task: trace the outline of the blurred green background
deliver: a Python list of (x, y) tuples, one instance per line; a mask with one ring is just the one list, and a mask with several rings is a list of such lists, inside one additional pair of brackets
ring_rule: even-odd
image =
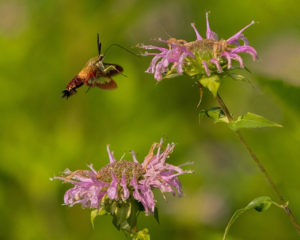
[[(71, 208), (62, 205), (64, 193), (69, 186), (57, 181), (51, 182), (49, 178), (60, 174), (65, 168), (82, 169), (90, 162), (98, 169), (108, 162), (105, 146), (109, 143), (117, 158), (126, 153), (125, 158), (129, 158), (129, 150), (134, 149), (141, 161), (154, 141), (164, 137), (166, 142), (175, 142), (177, 146), (169, 161), (174, 164), (193, 161), (194, 174), (181, 177), (184, 193), (184, 198), (168, 197), (167, 202), (157, 193), (161, 224), (159, 226), (152, 217), (140, 217), (139, 228), (149, 227), (152, 239), (220, 239), (227, 222), (234, 211), (260, 195), (268, 195), (277, 200), (270, 188), (234, 134), (222, 124), (215, 125), (210, 119), (203, 119), (199, 123), (197, 105), (200, 92), (192, 81), (184, 77), (165, 80), (157, 84), (152, 75), (144, 73), (150, 61), (150, 57), (138, 58), (118, 48), (111, 48), (105, 60), (122, 65), (128, 78), (121, 76), (114, 77), (120, 88), (112, 91), (93, 89), (86, 93), (87, 87), (80, 88), (77, 94), (66, 100), (61, 98), (61, 92), (69, 81), (76, 75), (90, 57), (97, 56), (96, 33), (99, 32), (104, 51), (113, 42), (136, 51), (133, 47), (138, 43), (153, 43), (153, 39), (174, 37), (191, 41), (196, 39), (190, 23), (195, 22), (200, 32), (205, 34), (205, 11), (211, 11), (210, 17), (211, 27), (223, 38), (228, 38), (253, 20), (259, 22), (245, 32), (251, 44), (257, 49), (260, 57), (258, 62), (252, 63), (250, 57), (246, 56), (246, 63), (254, 74), (248, 76), (251, 82), (239, 82), (227, 78), (219, 91), (235, 116), (249, 111), (260, 114), (285, 126), (282, 128), (243, 130), (244, 135), (276, 181), (284, 196), (288, 199), (296, 217), (300, 222), (300, 183), (299, 179), (300, 157), (299, 93), (300, 77), (300, 2), (296, 0), (277, 0), (271, 1), (249, 0), (205, 1), (201, 0), (139, 1), (135, 0), (69, 1), (32, 1), (0, 0), (0, 127), (0, 239), (26, 240), (31, 239), (125, 239), (124, 235), (116, 230), (111, 223), (111, 217), (97, 217), (93, 231), (90, 221), (89, 210), (83, 210), (78, 206)], [(265, 213), (248, 212), (235, 223), (230, 233), (231, 240), (246, 239), (299, 239), (297, 233), (282, 210), (273, 207)], [(216, 106), (216, 102), (206, 91), (201, 107), (206, 108)], [(256, 78), (255, 74), (269, 77)]]

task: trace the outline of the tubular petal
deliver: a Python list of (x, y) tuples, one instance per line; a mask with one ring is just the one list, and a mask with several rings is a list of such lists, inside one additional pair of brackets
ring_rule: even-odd
[(202, 40), (202, 38), (195, 26), (195, 23), (191, 23), (191, 25), (195, 32), (197, 39), (198, 40)]
[(228, 44), (230, 44), (235, 43), (233, 42), (239, 39), (243, 39), (244, 36), (243, 36), (242, 32), (248, 28), (252, 25), (255, 24), (255, 21), (252, 21), (252, 22), (242, 29), (237, 33), (228, 39), (226, 40)]
[(217, 41), (218, 39), (218, 37), (216, 33), (212, 31), (211, 31), (209, 23), (208, 14), (210, 13), (206, 12), (206, 37), (207, 39), (211, 39)]
[(210, 71), (206, 62), (207, 61), (202, 61), (202, 64), (204, 68), (207, 75), (208, 76), (210, 76)]
[(113, 153), (110, 151), (109, 146), (108, 144), (107, 146), (107, 150), (109, 157), (110, 163), (114, 163), (116, 161), (113, 156)]
[(107, 195), (110, 199), (115, 200), (119, 199), (118, 198), (118, 188), (117, 190), (118, 181), (115, 175), (112, 170), (111, 174), (112, 178), (112, 181), (108, 189), (107, 190)]
[(218, 61), (219, 60), (213, 59), (209, 60), (216, 65), (218, 72), (219, 73), (223, 72), (223, 71)]

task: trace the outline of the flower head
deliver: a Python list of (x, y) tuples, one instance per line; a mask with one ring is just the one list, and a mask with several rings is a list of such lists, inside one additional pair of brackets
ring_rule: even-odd
[(159, 143), (154, 143), (141, 165), (137, 160), (135, 155), (132, 151), (133, 161), (120, 160), (116, 161), (108, 146), (107, 147), (110, 163), (97, 171), (89, 164), (89, 170), (77, 170), (72, 172), (68, 169), (64, 171), (64, 176), (54, 177), (54, 179), (59, 179), (74, 185), (65, 193), (64, 200), (65, 204), (71, 206), (75, 204), (80, 204), (84, 208), (91, 208), (98, 209), (106, 205), (112, 205), (114, 202), (119, 204), (126, 203), (129, 197), (141, 203), (146, 214), (155, 212), (155, 201), (153, 193), (153, 189), (159, 189), (162, 193), (169, 192), (175, 195), (177, 193), (180, 197), (182, 194), (181, 185), (178, 176), (192, 171), (183, 170), (179, 167), (166, 163), (166, 160), (174, 149), (174, 144), (168, 144), (162, 152), (162, 141)]
[(220, 74), (232, 68), (233, 61), (237, 61), (240, 68), (244, 68), (244, 63), (240, 53), (246, 53), (251, 55), (254, 62), (257, 58), (257, 52), (249, 43), (247, 39), (243, 34), (244, 30), (254, 24), (254, 21), (226, 40), (222, 39), (218, 40), (217, 34), (210, 29), (208, 17), (208, 13), (206, 13), (206, 38), (201, 37), (193, 22), (191, 25), (195, 32), (197, 40), (189, 42), (172, 38), (168, 40), (163, 40), (159, 39), (160, 42), (164, 42), (169, 46), (165, 48), (149, 45), (139, 45), (140, 48), (161, 51), (157, 53), (149, 52), (142, 53), (145, 56), (152, 55), (154, 56), (150, 65), (146, 72), (154, 74), (154, 78), (159, 81), (164, 77), (171, 77), (180, 74), (185, 73), (190, 76), (200, 75), (201, 76), (210, 76), (216, 74)]

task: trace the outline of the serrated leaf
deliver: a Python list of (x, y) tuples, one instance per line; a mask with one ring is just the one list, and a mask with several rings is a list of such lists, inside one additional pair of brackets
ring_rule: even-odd
[(91, 222), (93, 229), (94, 227), (94, 221), (97, 216), (104, 215), (108, 213), (105, 209), (101, 208), (100, 209), (96, 209), (91, 211)]
[[(236, 210), (230, 219), (225, 229), (223, 237), (223, 240), (225, 240), (230, 228), (232, 225), (237, 219), (239, 217), (244, 213), (249, 210), (254, 209), (257, 211), (262, 212), (268, 210), (273, 203), (274, 203), (270, 197), (266, 196), (264, 196), (256, 198), (249, 203), (246, 207)], [(275, 205), (277, 205), (276, 203)]]
[(206, 116), (214, 120), (215, 123), (224, 122), (222, 123), (227, 123), (229, 128), (235, 131), (239, 130), (241, 128), (252, 128), (273, 127), (281, 127), (283, 126), (279, 124), (269, 120), (259, 115), (251, 113), (247, 113), (244, 115), (240, 116), (235, 120), (229, 122), (228, 119), (223, 112), (220, 107), (215, 107), (205, 110), (201, 110), (199, 114), (199, 118), (202, 118)]
[(199, 81), (204, 87), (208, 88), (208, 90), (212, 93), (214, 97), (216, 97), (220, 84), (220, 79), (218, 75), (213, 75), (209, 77), (204, 77), (199, 80)]
[(231, 129), (235, 131), (241, 128), (253, 128), (272, 127), (282, 127), (282, 125), (278, 124), (267, 119), (259, 115), (251, 113), (246, 113), (245, 115), (239, 116), (237, 120), (229, 122), (228, 125)]

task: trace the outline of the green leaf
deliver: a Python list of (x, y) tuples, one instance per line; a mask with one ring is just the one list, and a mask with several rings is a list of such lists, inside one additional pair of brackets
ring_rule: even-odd
[(113, 223), (114, 225), (118, 230), (123, 229), (128, 230), (129, 226), (128, 222), (127, 224), (127, 219), (128, 219), (131, 213), (131, 204), (129, 203), (125, 204), (123, 204), (120, 206), (116, 208), (115, 214), (113, 214)]
[(138, 211), (142, 211), (141, 212), (145, 211), (145, 209), (142, 203), (138, 201), (134, 200), (132, 201), (135, 201), (137, 203)]
[(139, 202), (132, 198), (130, 201), (131, 203), (131, 213), (127, 220), (128, 223), (130, 227), (130, 229), (134, 229), (136, 227), (137, 223), (137, 217), (140, 211), (140, 209)]
[(263, 197), (259, 197), (250, 202), (245, 208), (247, 210), (254, 209), (259, 212), (261, 212), (265, 211), (269, 209), (273, 202), (271, 198), (267, 196), (261, 196)]
[(118, 206), (117, 202), (115, 201), (114, 201), (110, 204), (106, 204), (107, 207), (108, 205), (109, 211), (111, 214), (112, 215), (114, 215), (116, 213)]
[(105, 209), (101, 208), (100, 209), (96, 209), (91, 211), (91, 220), (92, 226), (94, 229), (94, 221), (97, 216), (104, 215), (108, 213)]
[(272, 95), (281, 103), (285, 106), (290, 109), (293, 109), (296, 113), (300, 114), (300, 110), (299, 106), (300, 100), (300, 87), (290, 84), (278, 79), (273, 79), (268, 77), (262, 76), (256, 76), (257, 81), (261, 87)]
[(237, 120), (233, 121), (228, 123), (228, 125), (231, 129), (235, 131), (241, 128), (252, 128), (271, 127), (282, 127), (282, 125), (276, 123), (266, 119), (263, 117), (259, 115), (251, 113), (246, 113), (245, 115), (239, 116)]
[(146, 228), (142, 230), (137, 232), (137, 233), (131, 235), (132, 239), (135, 240), (150, 240), (150, 237), (149, 230)]
[(245, 76), (241, 74), (232, 73), (228, 75), (235, 80), (240, 81), (246, 81), (247, 80)]
[(274, 203), (271, 199), (270, 197), (266, 196), (261, 196), (263, 197), (259, 197), (251, 201), (246, 207), (236, 210), (226, 226), (225, 231), (223, 236), (223, 240), (225, 240), (230, 228), (232, 225), (237, 219), (239, 217), (244, 213), (249, 210), (254, 209), (259, 212), (262, 212), (268, 210), (272, 204), (276, 204), (274, 205), (278, 206), (280, 205)]
[(215, 123), (223, 122), (224, 123), (229, 123), (228, 119), (227, 118), (223, 112), (220, 107), (214, 107), (206, 110), (204, 109), (200, 111), (199, 116), (201, 118), (205, 117), (205, 116), (210, 118), (214, 120)]
[(209, 77), (202, 77), (199, 81), (204, 87), (208, 88), (211, 93), (212, 93), (214, 97), (216, 97), (220, 84), (220, 79), (218, 75), (213, 75)]
[(244, 115), (240, 116), (235, 120), (229, 122), (228, 119), (223, 112), (220, 107), (215, 107), (205, 110), (201, 110), (198, 117), (202, 118), (206, 116), (214, 120), (215, 123), (224, 122), (222, 123), (227, 123), (229, 128), (235, 131), (239, 130), (241, 128), (251, 128), (272, 127), (282, 127), (282, 125), (278, 124), (267, 119), (259, 115), (251, 113), (247, 113)]

